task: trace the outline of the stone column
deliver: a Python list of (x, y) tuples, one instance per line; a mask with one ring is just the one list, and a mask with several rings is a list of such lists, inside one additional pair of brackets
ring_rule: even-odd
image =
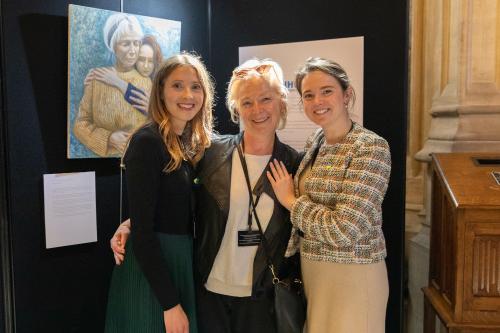
[(440, 0), (442, 7), (442, 30), (435, 32), (437, 42), (441, 44), (440, 54), (436, 54), (440, 63), (435, 69), (439, 76), (439, 83), (430, 109), (431, 119), (430, 129), (424, 146), (415, 156), (418, 161), (430, 162), (429, 154), (437, 152), (476, 151), (500, 151), (500, 41), (500, 2), (496, 0)]
[[(488, 151), (500, 153), (500, 0), (411, 0), (410, 104), (410, 132), (409, 153), (413, 153), (416, 160), (423, 163), (420, 168), (410, 165), (416, 172), (406, 180), (408, 185), (418, 176), (422, 177), (423, 188), (421, 192), (423, 208), (419, 214), (425, 216), (417, 234), (408, 241), (409, 289), (410, 294), (407, 325), (409, 333), (422, 332), (423, 309), (421, 288), (427, 284), (428, 276), (430, 213), (430, 191), (432, 187), (429, 168), (430, 154), (437, 152)], [(418, 193), (409, 188), (406, 198), (418, 197)], [(414, 153), (420, 137), (422, 138), (419, 152)]]

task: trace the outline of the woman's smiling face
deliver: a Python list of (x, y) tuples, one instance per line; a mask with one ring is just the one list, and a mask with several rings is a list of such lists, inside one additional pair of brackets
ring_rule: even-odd
[(349, 117), (346, 107), (349, 100), (349, 94), (341, 86), (336, 78), (319, 70), (308, 73), (302, 80), (302, 100), (306, 116), (314, 123), (324, 128), (334, 125), (338, 120), (342, 121)]
[(164, 82), (163, 95), (163, 99), (175, 132), (181, 134), (187, 122), (193, 119), (196, 115), (202, 109), (204, 100), (204, 91), (196, 70), (192, 67), (188, 65), (182, 65), (173, 70)]
[(266, 135), (274, 134), (280, 121), (282, 102), (279, 94), (266, 80), (260, 77), (255, 77), (238, 82), (236, 103), (238, 104), (236, 108), (245, 130), (246, 131), (256, 135)]

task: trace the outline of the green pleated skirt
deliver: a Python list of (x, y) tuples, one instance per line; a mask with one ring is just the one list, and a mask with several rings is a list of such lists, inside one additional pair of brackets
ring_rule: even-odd
[[(125, 261), (119, 266), (115, 266), (111, 279), (105, 325), (105, 333), (165, 333), (163, 311), (139, 265), (133, 251), (130, 238), (126, 245), (126, 252)], [(189, 320), (190, 333), (197, 333), (197, 328), (194, 283), (193, 278), (193, 244), (192, 237), (188, 235), (176, 235), (160, 233), (156, 233), (169, 271), (172, 282), (177, 289), (181, 305)]]

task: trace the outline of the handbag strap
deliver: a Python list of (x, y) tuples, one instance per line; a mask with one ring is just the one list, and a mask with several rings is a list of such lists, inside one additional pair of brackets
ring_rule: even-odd
[(267, 240), (264, 233), (256, 210), (256, 206), (251, 188), (248, 171), (248, 168), (240, 145), (238, 143), (237, 149), (240, 160), (243, 170), (246, 182), (251, 204), (251, 206), (259, 231), (261, 234), (262, 246), (263, 244), (265, 255), (266, 253), (267, 263), (269, 268), (273, 276), (273, 284), (279, 283), (280, 281), (275, 271), (275, 268), (271, 258), (270, 253), (268, 246)]

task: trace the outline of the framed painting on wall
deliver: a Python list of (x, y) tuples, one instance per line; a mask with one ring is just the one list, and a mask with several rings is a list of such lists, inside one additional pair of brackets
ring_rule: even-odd
[(180, 52), (181, 22), (74, 5), (69, 5), (68, 104), (67, 143), (67, 157), (71, 159), (82, 158), (100, 158), (121, 157), (131, 134), (147, 120), (147, 107), (154, 74), (163, 59)]

